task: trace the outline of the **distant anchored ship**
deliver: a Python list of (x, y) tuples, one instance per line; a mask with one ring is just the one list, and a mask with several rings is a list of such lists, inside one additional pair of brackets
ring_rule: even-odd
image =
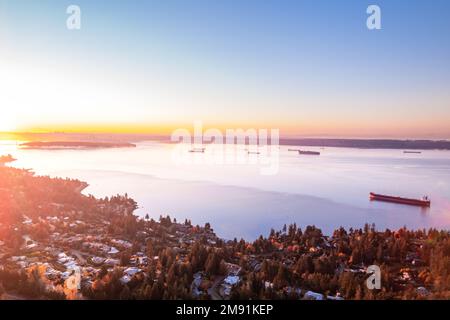
[(301, 155), (320, 155), (320, 152), (312, 151), (303, 150), (299, 149), (288, 149), (289, 152), (297, 152)]
[(206, 148), (194, 148), (188, 151), (191, 153), (205, 153)]
[(427, 196), (425, 196), (421, 199), (414, 199), (399, 197), (384, 195), (378, 194), (371, 192), (370, 195), (370, 200), (373, 201), (379, 201), (395, 203), (409, 205), (424, 207), (429, 207), (431, 206), (431, 202)]
[(301, 155), (320, 155), (321, 153), (316, 151), (312, 151), (298, 150), (298, 153)]

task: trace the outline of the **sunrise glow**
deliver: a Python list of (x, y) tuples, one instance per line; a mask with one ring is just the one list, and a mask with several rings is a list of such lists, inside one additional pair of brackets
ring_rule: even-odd
[[(70, 132), (169, 133), (174, 129), (187, 126), (198, 120), (212, 127), (263, 127), (280, 129), (283, 135), (306, 136), (323, 136), (421, 138), (444, 139), (450, 137), (449, 91), (445, 84), (450, 81), (448, 54), (450, 46), (446, 36), (439, 36), (446, 29), (434, 25), (439, 19), (430, 19), (420, 10), (405, 13), (401, 5), (385, 4), (390, 13), (384, 19), (384, 24), (397, 32), (367, 30), (364, 15), (360, 21), (353, 18), (363, 8), (342, 8), (336, 3), (327, 4), (325, 12), (320, 6), (292, 5), (291, 9), (256, 7), (247, 4), (237, 11), (221, 8), (218, 18), (202, 17), (199, 5), (186, 6), (185, 11), (177, 11), (162, 4), (130, 9), (133, 19), (125, 24), (118, 24), (127, 5), (116, 2), (111, 4), (80, 1), (79, 5), (93, 16), (78, 30), (68, 30), (65, 26), (65, 15), (48, 9), (52, 4), (29, 3), (25, 11), (18, 5), (10, 5), (0, 22), (2, 33), (2, 49), (0, 53), (0, 105), (4, 114), (0, 122), (0, 130), (43, 132), (61, 131)], [(410, 37), (399, 27), (405, 24), (416, 30), (433, 28), (433, 32)], [(337, 24), (325, 32), (323, 28), (331, 22)], [(427, 56), (423, 52), (415, 47), (427, 47)], [(42, 25), (37, 32), (35, 25)]]

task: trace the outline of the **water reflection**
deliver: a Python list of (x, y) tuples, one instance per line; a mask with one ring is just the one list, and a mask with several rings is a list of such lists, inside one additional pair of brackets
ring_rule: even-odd
[[(182, 220), (189, 218), (195, 223), (211, 222), (218, 234), (226, 238), (243, 237), (250, 239), (269, 232), (271, 228), (280, 228), (286, 223), (295, 222), (299, 225), (314, 224), (328, 232), (339, 226), (360, 227), (366, 223), (374, 223), (380, 228), (398, 228), (405, 225), (412, 228), (450, 228), (450, 151), (427, 151), (422, 154), (405, 154), (400, 150), (363, 150), (330, 148), (320, 149), (321, 155), (317, 157), (300, 156), (288, 151), (288, 147), (280, 147), (279, 172), (273, 176), (262, 176), (258, 167), (250, 164), (175, 164), (172, 159), (173, 145), (150, 142), (141, 143), (134, 149), (72, 150), (19, 150), (14, 142), (1, 142), (0, 153), (10, 153), (18, 159), (14, 166), (34, 169), (35, 173), (78, 178), (90, 182), (90, 187), (86, 191), (98, 196), (103, 196), (126, 192), (136, 199), (141, 207), (137, 213), (143, 215), (147, 213), (156, 218), (161, 214), (168, 214)], [(432, 207), (428, 209), (369, 201), (369, 192), (373, 192), (417, 198), (427, 194), (432, 200)]]

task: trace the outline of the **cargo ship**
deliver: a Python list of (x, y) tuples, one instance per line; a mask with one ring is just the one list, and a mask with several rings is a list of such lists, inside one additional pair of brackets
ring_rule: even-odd
[(298, 150), (298, 153), (301, 155), (320, 155), (320, 152), (312, 151), (308, 151)]
[(406, 150), (402, 152), (405, 154), (420, 154), (423, 152), (419, 151), (410, 151)]
[(188, 151), (191, 153), (205, 153), (206, 148), (194, 148)]
[(373, 201), (381, 201), (395, 203), (409, 205), (424, 207), (430, 207), (431, 205), (431, 201), (426, 196), (421, 199), (414, 199), (399, 197), (384, 195), (378, 194), (371, 192), (370, 195), (370, 200)]

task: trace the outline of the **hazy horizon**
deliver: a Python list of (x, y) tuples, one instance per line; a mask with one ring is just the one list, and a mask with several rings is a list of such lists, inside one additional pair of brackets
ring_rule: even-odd
[[(66, 137), (70, 140), (80, 140), (87, 137), (98, 140), (115, 137), (122, 140), (128, 140), (131, 142), (135, 139), (139, 138), (139, 140), (165, 139), (170, 140), (170, 132), (153, 133), (139, 132), (89, 132), (51, 131), (22, 132), (18, 131), (16, 132), (13, 131), (9, 132), (0, 132), (0, 140), (15, 140), (20, 141), (29, 139), (33, 137), (37, 140), (40, 138), (44, 140), (52, 140), (51, 137)], [(300, 140), (304, 139), (319, 140), (321, 139), (326, 140), (382, 140), (405, 141), (450, 141), (450, 137), (431, 137), (427, 136), (417, 137), (399, 137), (386, 135), (370, 136), (365, 136), (325, 135), (317, 135), (281, 134), (279, 139), (286, 140)], [(189, 130), (190, 128), (186, 126), (185, 129)], [(245, 130), (247, 128), (241, 128)]]

